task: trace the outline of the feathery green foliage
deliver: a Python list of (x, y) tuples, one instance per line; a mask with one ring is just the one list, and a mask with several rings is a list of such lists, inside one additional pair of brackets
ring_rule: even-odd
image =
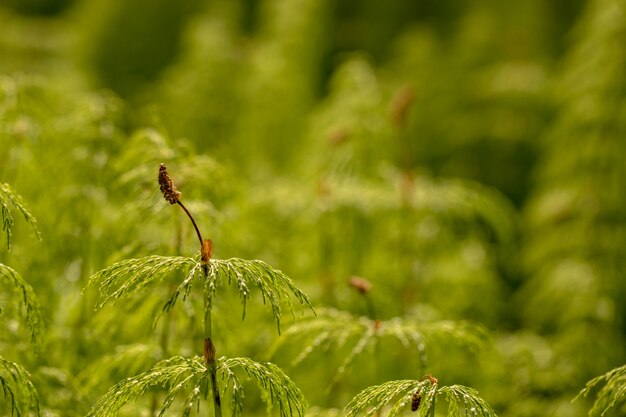
[(623, 365), (593, 379), (589, 381), (574, 400), (582, 396), (588, 396), (595, 387), (602, 383), (606, 384), (598, 392), (592, 408), (589, 411), (589, 417), (596, 417), (604, 416), (610, 409), (623, 402), (626, 398), (626, 365)]
[[(5, 405), (10, 405), (11, 416), (21, 417), (23, 415), (30, 415), (24, 413), (26, 409), (34, 411), (37, 416), (40, 416), (39, 399), (37, 391), (31, 381), (29, 373), (21, 366), (16, 363), (7, 360), (0, 356), (0, 386), (2, 386), (2, 393), (4, 397), (9, 402)], [(0, 411), (9, 411), (0, 404)]]
[[(208, 371), (201, 356), (190, 359), (174, 357), (158, 363), (149, 370), (138, 375), (120, 382), (110, 389), (94, 406), (88, 415), (90, 417), (107, 417), (117, 415), (118, 411), (128, 402), (144, 395), (150, 387), (157, 386), (165, 388), (166, 396), (161, 406), (160, 416), (164, 415), (165, 411), (172, 406), (177, 396), (184, 390), (189, 390), (184, 405), (183, 416), (188, 416), (195, 405), (199, 403), (203, 389), (208, 382)], [(264, 394), (263, 398), (268, 402), (268, 411), (274, 405), (278, 406), (281, 417), (286, 417), (294, 415), (303, 416), (306, 402), (299, 389), (276, 365), (269, 363), (261, 364), (246, 358), (221, 358), (217, 362), (218, 379), (223, 382), (220, 392), (224, 397), (230, 389), (231, 396), (232, 417), (242, 416), (244, 395), (243, 386), (235, 371), (239, 369), (249, 378), (253, 379)]]
[(7, 245), (10, 248), (12, 232), (12, 228), (14, 224), (14, 219), (11, 212), (11, 207), (17, 209), (23, 216), (26, 222), (31, 225), (38, 239), (40, 239), (40, 235), (36, 225), (36, 219), (25, 206), (21, 198), (12, 188), (9, 184), (4, 183), (0, 183), (0, 211), (3, 225), (2, 230), (5, 232)]
[(495, 413), (491, 408), (478, 394), (474, 389), (459, 385), (445, 386), (439, 387), (437, 380), (426, 377), (419, 381), (415, 380), (408, 380), (390, 381), (377, 386), (367, 388), (354, 397), (346, 407), (346, 417), (355, 417), (363, 412), (366, 416), (381, 415), (385, 410), (385, 406), (392, 404), (386, 414), (387, 417), (391, 417), (402, 414), (412, 407), (412, 411), (416, 411), (418, 417), (425, 417), (434, 414), (436, 396), (442, 396), (448, 405), (446, 416), (451, 417), (471, 416), (476, 417), (496, 417)]
[[(263, 261), (232, 258), (227, 260), (211, 259), (208, 264), (206, 281), (208, 308), (211, 308), (217, 288), (225, 284), (235, 284), (237, 288), (243, 308), (244, 318), (247, 302), (251, 295), (251, 291), (256, 288), (260, 291), (264, 303), (268, 303), (278, 327), (282, 313), (281, 303), (285, 303), (290, 311), (294, 314), (292, 295), (301, 306), (312, 307), (306, 295), (294, 285), (292, 280), (280, 271), (273, 269)], [(165, 303), (163, 310), (168, 311), (173, 307), (181, 294), (186, 299), (196, 278), (204, 279), (202, 262), (192, 258), (184, 257), (152, 255), (144, 258), (124, 260), (116, 263), (98, 272), (91, 277), (88, 287), (97, 286), (101, 295), (96, 308), (100, 308), (110, 301), (115, 300), (137, 291), (179, 269), (185, 271), (185, 277)]]
[(349, 313), (332, 309), (318, 310), (318, 317), (303, 320), (289, 327), (285, 332), (284, 337), (275, 342), (271, 348), (270, 355), (275, 355), (280, 346), (297, 341), (306, 347), (292, 360), (292, 367), (299, 364), (316, 351), (336, 354), (347, 347), (349, 351), (338, 368), (333, 378), (331, 386), (338, 382), (357, 358), (368, 348), (375, 345), (385, 338), (397, 340), (406, 349), (415, 349), (423, 371), (427, 368), (427, 350), (430, 345), (439, 344), (444, 346), (459, 345), (474, 353), (485, 346), (489, 336), (482, 326), (464, 322), (454, 322), (450, 321), (423, 323), (397, 318), (383, 321), (354, 316)]
[[(135, 374), (149, 368), (156, 363), (162, 354), (161, 350), (157, 347), (145, 344), (135, 344), (131, 345), (118, 346), (113, 353), (107, 354), (92, 362), (79, 374), (77, 378), (80, 382), (81, 388), (88, 392), (93, 391), (102, 384), (103, 376), (114, 378), (119, 379), (119, 375), (126, 375)], [(93, 377), (98, 374), (98, 378)]]
[[(143, 372), (169, 356), (195, 357), (205, 340), (204, 373), (187, 372), (169, 388), (153, 386), (118, 410), (120, 416), (221, 415), (209, 397), (221, 355), (253, 358), (274, 348), (273, 362), (295, 364), (293, 379), (314, 407), (304, 415), (334, 417), (362, 388), (394, 380), (410, 380), (430, 371), (443, 381), (475, 387), (502, 417), (582, 417), (605, 387), (615, 387), (597, 412), (619, 416), (626, 409), (616, 375), (596, 383), (585, 398), (570, 401), (589, 379), (623, 363), (626, 352), (626, 190), (625, 137), (626, 0), (429, 1), (273, 0), (139, 0), (135, 1), (5, 0), (0, 7), (0, 180), (14, 188), (0, 184), (1, 241), (0, 263), (15, 267), (41, 299), (47, 354), (30, 355), (28, 308), (14, 274), (0, 265), (0, 354), (30, 370), (46, 417), (81, 417), (115, 382)], [(426, 386), (419, 413), (409, 411), (409, 388), (378, 410), (381, 416), (468, 414), (481, 404), (461, 401), (469, 388), (437, 386), (437, 410), (430, 406)], [(230, 381), (226, 371), (218, 373), (225, 417), (232, 412), (259, 417), (272, 396), (245, 379), (245, 365), (232, 367), (240, 381)], [(215, 245), (216, 260), (201, 264), (191, 225), (178, 209), (162, 202), (154, 183), (157, 165), (168, 163), (185, 206)], [(289, 311), (310, 308), (293, 283), (309, 295), (312, 306), (347, 310), (289, 321)], [(19, 191), (49, 243), (38, 245), (13, 190)], [(356, 294), (345, 282), (359, 276), (371, 282), (371, 292)], [(474, 353), (486, 343), (485, 331), (473, 321), (494, 330), (494, 348)], [(0, 416), (10, 415), (11, 399), (0, 392)], [(97, 278), (86, 284), (92, 273), (123, 259)], [(245, 402), (231, 400), (235, 390), (245, 386)], [(276, 324), (286, 332), (273, 346)], [(292, 283), (268, 265), (289, 273)], [(15, 381), (8, 379), (12, 391), (20, 398)], [(127, 105), (111, 89), (130, 98)], [(34, 414), (20, 405), (22, 417)], [(154, 254), (180, 257), (142, 258)]]
[(282, 272), (274, 269), (263, 261), (257, 260), (244, 260), (236, 258), (224, 260), (213, 259), (209, 261), (208, 270), (208, 288), (209, 308), (216, 290), (225, 281), (236, 284), (243, 308), (243, 317), (245, 317), (245, 308), (250, 296), (251, 289), (257, 288), (261, 293), (264, 304), (269, 304), (278, 327), (280, 326), (280, 319), (282, 314), (281, 303), (285, 301), (289, 310), (294, 314), (294, 306), (291, 300), (292, 295), (302, 307), (308, 307), (313, 310), (312, 306), (306, 295), (294, 285), (293, 281)]
[(165, 411), (171, 406), (177, 393), (181, 390), (190, 386), (194, 387), (192, 391), (199, 390), (206, 378), (206, 370), (202, 358), (198, 357), (191, 359), (180, 357), (174, 357), (158, 363), (149, 370), (134, 377), (125, 379), (114, 386), (102, 397), (97, 401), (89, 412), (88, 417), (108, 417), (115, 416), (124, 404), (141, 396), (152, 386), (159, 386), (167, 389), (167, 395), (160, 412), (160, 416), (164, 415)]
[(155, 281), (165, 277), (174, 271), (185, 268), (189, 270), (187, 278), (195, 276), (199, 263), (191, 258), (178, 256), (166, 256), (152, 255), (143, 258), (123, 260), (112, 265), (96, 273), (90, 277), (88, 287), (98, 286), (100, 297), (96, 308), (102, 308), (107, 302), (118, 299), (129, 294), (140, 290)]
[(269, 362), (262, 364), (247, 358), (219, 358), (217, 370), (221, 380), (226, 382), (223, 388), (223, 395), (229, 387), (232, 392), (232, 417), (243, 415), (243, 401), (244, 395), (242, 385), (233, 370), (240, 368), (249, 378), (253, 378), (263, 393), (262, 397), (267, 403), (269, 416), (273, 405), (278, 406), (281, 417), (289, 417), (295, 415), (302, 417), (307, 406), (306, 400), (298, 388), (284, 373), (280, 368)]
[(32, 288), (15, 270), (10, 267), (0, 263), (0, 278), (4, 278), (11, 286), (15, 287), (15, 291), (19, 294), (18, 300), (20, 300), (25, 314), (25, 320), (30, 330), (32, 343), (38, 343), (42, 342), (42, 319), (40, 309), (39, 301)]

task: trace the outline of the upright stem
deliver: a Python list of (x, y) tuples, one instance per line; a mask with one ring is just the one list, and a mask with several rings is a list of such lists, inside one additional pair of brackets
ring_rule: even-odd
[(204, 292), (204, 306), (205, 310), (204, 325), (204, 355), (207, 371), (210, 375), (215, 417), (222, 417), (220, 396), (217, 381), (217, 366), (215, 358), (215, 347), (212, 340), (212, 328), (210, 295), (212, 297), (211, 287), (212, 283), (209, 282), (208, 266), (212, 255), (212, 241), (209, 239), (203, 240), (199, 229), (193, 217), (189, 211), (180, 200), (181, 194), (176, 188), (167, 170), (165, 164), (161, 164), (159, 168), (158, 181), (161, 191), (165, 199), (171, 204), (178, 204), (188, 216), (193, 225), (200, 243), (202, 268), (205, 283)]
[[(205, 302), (204, 333), (205, 337), (204, 342), (204, 355), (208, 372), (210, 376), (213, 401), (214, 405), (214, 417), (222, 417), (221, 404), (219, 389), (217, 382), (217, 369), (215, 357), (215, 347), (212, 340), (212, 328), (211, 305), (209, 305), (208, 295), (208, 291), (205, 291)], [(206, 283), (208, 279), (208, 271), (206, 265), (203, 265), (203, 272)]]
[(378, 319), (373, 301), (369, 295), (370, 294), (364, 293), (363, 296), (364, 301), (365, 299), (366, 308), (368, 315), (370, 319), (374, 320)]

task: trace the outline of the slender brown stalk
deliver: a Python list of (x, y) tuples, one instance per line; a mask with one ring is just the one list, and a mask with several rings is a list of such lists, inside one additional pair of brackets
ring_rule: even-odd
[(176, 203), (181, 207), (190, 219), (193, 225), (195, 230), (201, 246), (203, 245), (203, 239), (200, 232), (198, 227), (194, 219), (189, 211), (179, 199)]
[(178, 191), (169, 173), (165, 164), (161, 163), (159, 168), (158, 181), (161, 191), (166, 201), (167, 201), (171, 204), (178, 204), (188, 216), (194, 227), (201, 246), (203, 245), (203, 239), (196, 223), (190, 212), (180, 200), (182, 193)]

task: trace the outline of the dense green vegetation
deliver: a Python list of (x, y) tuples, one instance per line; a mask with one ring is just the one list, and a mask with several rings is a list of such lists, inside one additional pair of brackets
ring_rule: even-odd
[(9, 416), (337, 416), (622, 416), (626, 414), (626, 0), (431, 1), (229, 0), (91, 0), (11, 0), (0, 3), (0, 196), (2, 224), (0, 260), (0, 417)]

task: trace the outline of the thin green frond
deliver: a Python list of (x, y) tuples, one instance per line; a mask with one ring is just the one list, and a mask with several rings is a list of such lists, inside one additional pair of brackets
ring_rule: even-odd
[(380, 412), (383, 407), (393, 401), (394, 407), (396, 410), (400, 407), (395, 407), (396, 403), (399, 404), (407, 405), (407, 399), (410, 403), (410, 398), (416, 390), (421, 389), (430, 383), (427, 381), (420, 382), (415, 380), (400, 380), (398, 381), (390, 381), (377, 386), (367, 388), (356, 395), (346, 407), (347, 414), (346, 417), (355, 417), (364, 410), (366, 416), (375, 415)]
[(440, 349), (452, 346), (462, 347), (473, 353), (485, 347), (489, 338), (485, 327), (463, 321), (458, 322), (448, 321), (422, 323), (396, 318), (384, 321), (371, 320), (365, 317), (356, 317), (349, 313), (331, 309), (326, 309), (319, 312), (317, 317), (300, 321), (287, 329), (284, 337), (278, 340), (270, 349), (270, 356), (274, 355), (281, 346), (296, 338), (301, 339), (305, 347), (292, 362), (292, 366), (298, 365), (316, 351), (335, 353), (346, 346), (350, 346), (350, 350), (340, 365), (332, 381), (336, 383), (362, 353), (382, 339), (396, 340), (407, 349), (413, 349), (418, 352), (421, 365), (424, 370), (427, 364), (427, 351), (430, 346), (436, 346)]
[(439, 388), (436, 394), (444, 396), (448, 404), (448, 417), (460, 417), (468, 415), (475, 417), (491, 417), (496, 415), (492, 408), (487, 404), (485, 400), (481, 398), (475, 389), (460, 385), (452, 385)]
[(118, 346), (113, 353), (101, 356), (100, 358), (92, 362), (79, 374), (77, 378), (80, 382), (81, 388), (86, 392), (93, 392), (101, 383), (112, 379), (115, 380), (116, 376), (122, 375), (126, 376), (135, 374), (147, 369), (159, 360), (162, 354), (161, 349), (152, 345), (140, 344), (134, 344), (132, 345)]
[(25, 320), (31, 332), (31, 341), (34, 343), (41, 343), (43, 339), (42, 332), (42, 319), (40, 309), (39, 301), (32, 288), (15, 270), (5, 265), (0, 263), (0, 278), (6, 279), (10, 285), (14, 286), (16, 291), (19, 295), (18, 299), (21, 301), (25, 314)]
[(154, 255), (142, 258), (124, 260), (116, 263), (111, 266), (100, 271), (91, 276), (87, 288), (98, 285), (100, 296), (96, 309), (99, 309), (108, 302), (112, 300), (116, 300), (128, 294), (133, 293), (179, 269), (192, 268), (198, 265), (197, 261), (191, 258), (176, 256), (165, 256)]
[(413, 380), (406, 380), (390, 381), (377, 386), (367, 388), (357, 395), (346, 407), (347, 417), (381, 415), (387, 408), (386, 417), (392, 417), (409, 410), (417, 412), (417, 417), (425, 417), (431, 414), (435, 406), (435, 400), (436, 396), (442, 396), (448, 405), (446, 416), (451, 417), (471, 416), (476, 417), (496, 417), (495, 413), (491, 408), (478, 394), (474, 389), (459, 385), (439, 387), (437, 381), (428, 377), (421, 381)]
[(163, 307), (163, 311), (166, 312), (170, 311), (173, 307), (181, 294), (183, 294), (183, 302), (187, 298), (191, 290), (193, 282), (195, 278), (201, 275), (201, 265), (198, 261), (189, 271), (183, 280), (180, 284), (171, 295), (170, 297)]
[[(28, 409), (34, 411), (37, 416), (40, 416), (39, 400), (39, 396), (35, 388), (30, 379), (30, 375), (24, 368), (17, 364), (9, 361), (0, 356), (0, 384), (4, 398), (9, 401), (11, 412), (11, 416), (21, 417), (24, 410)], [(0, 411), (4, 411), (1, 406)]]
[(273, 344), (268, 353), (271, 358), (281, 346), (295, 338), (304, 339), (307, 341), (302, 345), (306, 346), (292, 362), (292, 366), (296, 366), (302, 362), (311, 354), (317, 350), (324, 352), (336, 351), (344, 347), (348, 341), (353, 340), (363, 334), (372, 323), (371, 320), (364, 317), (354, 317), (349, 313), (333, 309), (322, 309), (315, 318), (301, 320), (291, 326), (285, 331), (284, 335)]
[(357, 357), (363, 353), (370, 343), (375, 343), (376, 330), (373, 326), (365, 329), (365, 331), (360, 338), (354, 345), (337, 370), (328, 388), (330, 390), (338, 383)]
[[(326, 192), (322, 199), (309, 188), (303, 187), (301, 183), (278, 182), (268, 189), (258, 190), (252, 193), (251, 199), (256, 204), (255, 208), (273, 208), (278, 216), (291, 217), (297, 216), (314, 217), (349, 207), (353, 208), (368, 217), (373, 217), (405, 210), (409, 208), (417, 214), (428, 215), (435, 214), (439, 218), (448, 222), (461, 222), (489, 230), (502, 242), (510, 242), (515, 234), (515, 211), (509, 202), (494, 189), (466, 180), (433, 179), (427, 176), (417, 176), (408, 187), (402, 180), (402, 173), (390, 173), (388, 180), (396, 186), (352, 178), (348, 179), (326, 178), (324, 184)], [(280, 205), (276, 206), (275, 201), (280, 201)]]
[(208, 269), (207, 295), (209, 308), (211, 307), (216, 288), (224, 282), (231, 283), (236, 283), (243, 309), (243, 316), (245, 317), (246, 304), (250, 297), (251, 289), (256, 288), (261, 292), (263, 303), (269, 304), (280, 332), (280, 320), (282, 313), (281, 303), (285, 303), (290, 311), (294, 314), (294, 307), (290, 297), (294, 297), (302, 307), (306, 306), (313, 310), (312, 306), (306, 295), (296, 287), (292, 280), (282, 272), (274, 269), (263, 261), (257, 260), (246, 260), (235, 258), (224, 260), (213, 259), (209, 262)]
[(4, 183), (0, 183), (0, 211), (3, 225), (2, 229), (6, 235), (7, 247), (10, 247), (12, 232), (14, 221), (11, 211), (11, 207), (16, 208), (23, 216), (26, 222), (31, 225), (38, 239), (41, 239), (39, 231), (36, 225), (36, 219), (25, 206), (20, 196), (16, 193), (14, 191), (9, 184)]
[(587, 382), (586, 386), (582, 389), (574, 400), (582, 396), (587, 396), (594, 388), (600, 384), (605, 383), (598, 393), (592, 408), (588, 413), (590, 417), (604, 416), (607, 411), (626, 398), (626, 365), (623, 365), (593, 379)]
[(440, 321), (421, 324), (411, 323), (406, 330), (410, 334), (415, 334), (416, 331), (421, 331), (426, 341), (430, 344), (440, 344), (444, 346), (452, 344), (462, 347), (473, 353), (475, 353), (485, 348), (490, 339), (487, 329), (483, 326), (478, 324), (466, 321)]
[(100, 398), (89, 412), (88, 417), (109, 417), (117, 415), (118, 411), (128, 402), (142, 396), (151, 386), (159, 386), (167, 389), (167, 397), (161, 409), (161, 416), (172, 403), (176, 394), (184, 388), (193, 385), (195, 390), (206, 377), (206, 370), (202, 358), (198, 357), (191, 359), (180, 357), (174, 357), (157, 363), (151, 370), (120, 382), (111, 388), (104, 396)]
[(263, 394), (263, 398), (268, 404), (268, 416), (272, 407), (277, 404), (281, 417), (290, 417), (294, 415), (302, 417), (307, 406), (306, 400), (300, 390), (284, 372), (274, 364), (267, 362), (262, 364), (247, 358), (220, 358), (218, 362), (218, 373), (221, 380), (225, 381), (224, 392), (230, 387), (232, 394), (232, 417), (242, 416), (243, 406), (243, 391), (242, 386), (233, 369), (240, 368), (249, 378), (254, 379)]

